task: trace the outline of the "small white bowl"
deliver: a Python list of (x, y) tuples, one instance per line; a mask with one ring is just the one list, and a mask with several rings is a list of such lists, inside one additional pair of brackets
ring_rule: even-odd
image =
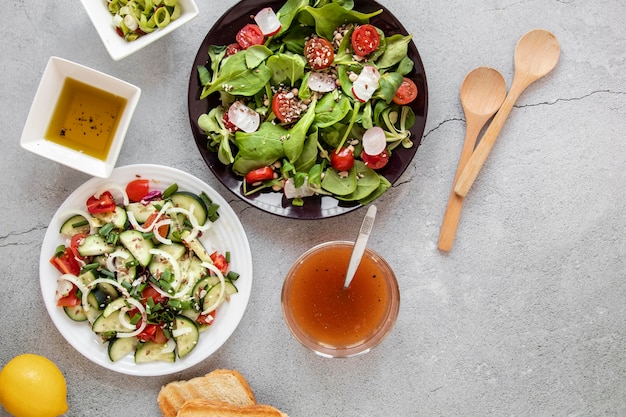
[(116, 61), (122, 59), (148, 45), (180, 27), (193, 19), (199, 14), (199, 10), (194, 0), (179, 0), (181, 8), (181, 12), (180, 16), (165, 27), (140, 37), (133, 41), (128, 42), (118, 35), (113, 24), (113, 17), (107, 8), (106, 0), (81, 0), (81, 2), (106, 48), (112, 58)]
[[(98, 71), (64, 59), (52, 56), (49, 60), (39, 85), (22, 133), (20, 144), (24, 149), (75, 169), (97, 177), (108, 178), (114, 168), (133, 114), (139, 100), (141, 89), (131, 84)], [(58, 144), (45, 138), (48, 129), (65, 82), (67, 77), (126, 99), (126, 104), (121, 114), (106, 158), (102, 160)]]

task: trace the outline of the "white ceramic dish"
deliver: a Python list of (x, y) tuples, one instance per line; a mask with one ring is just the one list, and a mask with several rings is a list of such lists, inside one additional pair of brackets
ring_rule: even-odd
[[(141, 89), (129, 83), (85, 66), (57, 57), (52, 56), (49, 60), (45, 69), (24, 127), (20, 142), (22, 147), (34, 153), (91, 175), (104, 178), (108, 177), (115, 166), (118, 157), (134, 112), (141, 94)], [(46, 132), (48, 128), (65, 81), (68, 77), (124, 98), (127, 102), (118, 124), (107, 158), (102, 160), (60, 145), (45, 139)]]
[[(169, 374), (182, 371), (207, 358), (223, 345), (235, 330), (244, 314), (250, 296), (252, 281), (252, 262), (250, 248), (244, 229), (235, 213), (223, 197), (204, 182), (189, 174), (173, 168), (155, 165), (131, 165), (115, 169), (109, 179), (93, 178), (78, 188), (67, 198), (54, 215), (46, 232), (42, 246), (40, 258), (40, 283), (44, 301), (50, 317), (63, 337), (78, 351), (92, 361), (106, 368), (121, 373), (140, 376), (152, 376)], [(131, 354), (117, 362), (111, 362), (107, 353), (107, 347), (85, 322), (73, 322), (64, 312), (62, 308), (56, 306), (55, 293), (59, 272), (48, 262), (57, 246), (66, 243), (59, 233), (60, 227), (63, 221), (63, 213), (70, 209), (83, 208), (86, 200), (96, 190), (110, 183), (125, 184), (134, 179), (137, 175), (159, 182), (165, 188), (173, 183), (177, 183), (180, 190), (184, 190), (199, 193), (203, 191), (216, 203), (220, 205), (219, 213), (220, 217), (213, 227), (202, 234), (201, 241), (208, 250), (231, 251), (231, 270), (238, 272), (240, 276), (236, 282), (238, 293), (231, 296), (229, 300), (220, 306), (214, 322), (209, 329), (200, 334), (199, 342), (195, 349), (183, 359), (177, 358), (175, 363), (156, 362), (136, 365)]]
[(124, 58), (174, 31), (193, 19), (199, 14), (199, 10), (194, 0), (179, 0), (181, 7), (181, 15), (165, 27), (143, 36), (133, 41), (128, 42), (118, 35), (112, 22), (113, 17), (107, 8), (106, 0), (80, 0), (94, 26), (111, 58), (117, 61)]

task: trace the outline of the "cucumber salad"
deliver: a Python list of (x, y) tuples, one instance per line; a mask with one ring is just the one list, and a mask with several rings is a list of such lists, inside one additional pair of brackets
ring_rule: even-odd
[(198, 194), (179, 190), (176, 183), (162, 191), (151, 189), (150, 180), (138, 178), (123, 186), (112, 184), (93, 192), (82, 208), (64, 213), (60, 233), (66, 243), (57, 247), (49, 262), (60, 272), (56, 289), (56, 303), (73, 321), (86, 322), (108, 347), (109, 360), (117, 361), (132, 353), (136, 364), (157, 361), (172, 362), (187, 355), (196, 347), (201, 333), (210, 327), (219, 306), (237, 292), (236, 281), (239, 274), (229, 269), (230, 253), (209, 252), (199, 238), (219, 219), (218, 206), (203, 192)]
[(330, 195), (339, 200), (366, 204), (374, 200), (391, 187), (390, 182), (377, 171), (385, 166), (398, 146), (409, 148), (413, 146), (410, 129), (415, 121), (415, 114), (409, 105), (418, 95), (417, 85), (408, 76), (415, 65), (407, 53), (412, 35), (387, 34), (370, 23), (370, 19), (383, 12), (362, 13), (352, 9), (353, 1), (332, 1), (289, 0), (278, 10), (267, 7), (260, 10), (238, 31), (231, 44), (208, 46), (208, 63), (197, 67), (202, 90), (200, 100), (219, 93), (219, 104), (197, 119), (198, 126), (207, 136), (207, 147), (216, 153), (220, 162), (231, 167), (234, 173), (243, 178), (243, 193), (248, 196), (262, 190), (280, 192), (295, 205), (305, 204), (305, 198), (314, 195)]

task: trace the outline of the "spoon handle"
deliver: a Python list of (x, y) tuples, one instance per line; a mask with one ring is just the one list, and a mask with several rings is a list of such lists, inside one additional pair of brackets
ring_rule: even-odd
[(449, 252), (452, 248), (461, 214), (464, 198), (459, 196), (454, 192), (454, 188), (462, 171), (470, 158), (474, 149), (476, 140), (481, 128), (487, 120), (485, 117), (485, 121), (481, 120), (475, 123), (470, 122), (466, 127), (466, 133), (455, 176), (442, 222), (440, 232), (438, 244), (438, 249), (442, 251)]
[(518, 82), (514, 79), (509, 93), (487, 129), (459, 177), (457, 182), (454, 188), (454, 192), (461, 197), (465, 197), (477, 177), (489, 154), (515, 103), (523, 91), (530, 83), (525, 80), (522, 82)]
[(354, 245), (344, 283), (344, 288), (348, 288), (354, 276), (363, 256), (369, 236), (371, 232), (377, 211), (376, 206), (371, 205), (368, 209), (360, 228), (358, 236)]

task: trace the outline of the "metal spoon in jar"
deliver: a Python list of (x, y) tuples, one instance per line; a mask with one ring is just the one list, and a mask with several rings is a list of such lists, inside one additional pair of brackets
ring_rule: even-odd
[(471, 156), (475, 146), (477, 137), (484, 125), (499, 109), (506, 95), (506, 83), (503, 77), (497, 70), (487, 67), (479, 67), (468, 73), (463, 81), (460, 91), (460, 100), (466, 117), (466, 131), (465, 138), (452, 187), (440, 231), (438, 246), (439, 250), (447, 252), (452, 248), (462, 209), (464, 198), (454, 194), (454, 187), (461, 173)]
[(349, 287), (363, 256), (369, 236), (373, 227), (377, 209), (375, 205), (371, 205), (368, 209), (360, 228), (359, 233), (354, 245), (350, 259), (344, 283), (344, 289)]
[(513, 106), (520, 95), (530, 84), (548, 74), (557, 64), (560, 54), (560, 45), (554, 34), (545, 30), (537, 29), (527, 33), (518, 41), (514, 55), (514, 78), (509, 92), (500, 109), (497, 113), (468, 161), (455, 186), (454, 190), (457, 195), (465, 197), (477, 176), (496, 140)]

